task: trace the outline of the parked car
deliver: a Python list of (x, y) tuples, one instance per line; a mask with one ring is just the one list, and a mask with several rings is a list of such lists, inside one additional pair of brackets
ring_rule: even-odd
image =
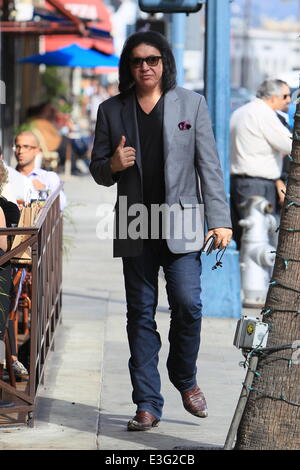
[(255, 98), (255, 97), (250, 91), (245, 88), (241, 87), (237, 88), (231, 88), (231, 93), (230, 106), (231, 112), (235, 111), (237, 108), (249, 102)]

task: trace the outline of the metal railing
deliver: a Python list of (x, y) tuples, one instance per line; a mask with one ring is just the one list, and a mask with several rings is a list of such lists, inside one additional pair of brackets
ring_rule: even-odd
[(8, 408), (0, 407), (0, 426), (26, 422), (29, 426), (33, 426), (37, 392), (39, 385), (43, 382), (46, 362), (49, 351), (54, 349), (54, 338), (57, 326), (61, 320), (62, 290), (62, 281), (63, 219), (60, 207), (60, 187), (49, 197), (40, 211), (32, 227), (23, 227), (0, 229), (0, 235), (28, 235), (27, 239), (15, 248), (5, 253), (0, 259), (0, 266), (7, 262), (11, 261), (23, 252), (25, 248), (31, 247), (31, 263), (20, 265), (20, 269), (26, 268), (30, 276), (30, 317), (29, 340), (30, 344), (29, 363), (29, 373), (28, 380), (19, 382), (10, 377), (10, 383), (0, 379), (0, 391), (3, 399), (12, 401), (16, 405)]

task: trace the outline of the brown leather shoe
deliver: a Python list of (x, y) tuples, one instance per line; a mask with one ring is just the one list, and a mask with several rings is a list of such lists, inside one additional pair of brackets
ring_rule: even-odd
[(203, 393), (197, 385), (194, 388), (188, 391), (181, 393), (184, 407), (188, 412), (195, 416), (203, 418), (207, 417), (208, 413), (206, 401)]
[(129, 431), (146, 431), (158, 426), (159, 420), (153, 415), (147, 411), (142, 410), (137, 412), (135, 416), (128, 422), (127, 429)]

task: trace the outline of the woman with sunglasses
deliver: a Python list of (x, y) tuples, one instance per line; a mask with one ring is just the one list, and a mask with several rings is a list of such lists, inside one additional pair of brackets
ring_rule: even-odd
[[(154, 31), (135, 33), (127, 39), (120, 58), (119, 71), (119, 86), (120, 94), (101, 103), (99, 107), (90, 170), (96, 182), (101, 185), (110, 186), (117, 182), (118, 192), (115, 214), (116, 227), (114, 245), (114, 256), (122, 257), (127, 305), (127, 331), (130, 349), (129, 367), (133, 391), (132, 398), (137, 408), (135, 416), (128, 422), (127, 429), (131, 431), (145, 431), (157, 426), (161, 417), (164, 400), (160, 390), (160, 376), (157, 368), (159, 351), (161, 343), (155, 320), (155, 313), (158, 300), (158, 273), (161, 265), (164, 271), (171, 316), (169, 339), (170, 346), (167, 367), (170, 380), (180, 393), (185, 409), (193, 415), (203, 418), (207, 416), (207, 407), (204, 395), (197, 384), (196, 373), (196, 364), (200, 341), (201, 320), (200, 281), (201, 268), (200, 251), (204, 241), (204, 216), (208, 229), (205, 239), (215, 235), (215, 248), (228, 246), (231, 238), (231, 224), (219, 160), (204, 97), (191, 91), (176, 86), (176, 65), (170, 46), (164, 37)], [(136, 224), (137, 206), (143, 215), (140, 224)], [(157, 208), (164, 209), (155, 213)]]

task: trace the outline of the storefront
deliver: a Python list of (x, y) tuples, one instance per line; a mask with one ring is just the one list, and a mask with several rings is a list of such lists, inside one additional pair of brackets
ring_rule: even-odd
[(57, 49), (74, 42), (88, 48), (93, 47), (107, 54), (113, 53), (113, 42), (111, 32), (110, 14), (104, 3), (99, 0), (49, 0), (45, 1), (35, 0), (24, 2), (16, 2), (12, 0), (0, 0), (1, 19), (0, 26), (0, 51), (1, 55), (0, 76), (2, 87), (2, 94), (5, 87), (5, 103), (2, 95), (0, 109), (0, 144), (4, 150), (5, 158), (9, 161), (14, 133), (24, 118), (28, 106), (35, 105), (41, 94), (41, 79), (40, 74), (36, 72), (36, 67), (30, 64), (22, 65), (17, 63), (21, 58), (38, 53)]

